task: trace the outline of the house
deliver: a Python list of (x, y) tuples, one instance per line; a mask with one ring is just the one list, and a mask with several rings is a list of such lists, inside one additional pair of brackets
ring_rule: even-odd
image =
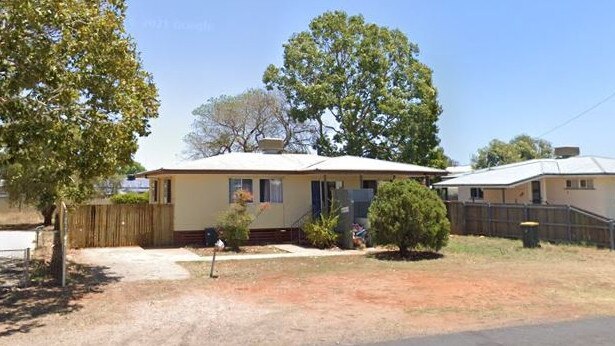
[(177, 244), (183, 244), (195, 239), (202, 239), (206, 228), (215, 227), (220, 214), (228, 209), (233, 200), (234, 191), (241, 189), (251, 192), (253, 196), (252, 211), (256, 211), (261, 203), (268, 203), (269, 207), (251, 224), (251, 239), (257, 239), (260, 233), (276, 233), (277, 241), (289, 241), (279, 234), (298, 229), (307, 216), (319, 214), (329, 208), (334, 189), (356, 189), (367, 188), (376, 190), (379, 182), (400, 178), (417, 177), (427, 181), (433, 177), (447, 174), (442, 170), (420, 166), (352, 156), (326, 157), (309, 154), (283, 154), (281, 141), (273, 139), (264, 139), (259, 144), (261, 151), (256, 153), (228, 153), (136, 174), (150, 180), (150, 203), (174, 204), (174, 239)]
[[(455, 178), (464, 175), (473, 171), (472, 165), (464, 165), (462, 166), (451, 166), (446, 168), (447, 175), (443, 176), (441, 180), (446, 180)], [(442, 198), (446, 200), (459, 200), (459, 189), (456, 187), (449, 187), (444, 189), (438, 189)], [(463, 187), (462, 190), (463, 193)]]
[(570, 205), (610, 218), (615, 218), (615, 159), (593, 156), (579, 156), (579, 149), (574, 147), (562, 147), (555, 150), (557, 159), (537, 159), (479, 170), (434, 184), (435, 188), (444, 189), (454, 188), (458, 189), (458, 200), (463, 201), (470, 201), (490, 203), (533, 204), (547, 204)]

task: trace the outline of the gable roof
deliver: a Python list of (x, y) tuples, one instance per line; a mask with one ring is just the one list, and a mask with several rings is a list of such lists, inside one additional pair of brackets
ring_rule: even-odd
[(564, 159), (537, 159), (479, 170), (459, 176), (459, 177), (437, 183), (433, 186), (440, 187), (465, 186), (488, 187), (510, 187), (539, 177), (548, 176), (581, 176), (604, 175), (615, 175), (615, 159), (609, 158), (590, 156), (577, 156)]
[(136, 176), (143, 177), (166, 174), (213, 173), (273, 173), (296, 174), (325, 173), (361, 173), (414, 175), (418, 176), (431, 175), (445, 175), (446, 171), (428, 167), (353, 156), (328, 157), (308, 154), (274, 154), (252, 153), (230, 153), (177, 164), (150, 171), (140, 173)]

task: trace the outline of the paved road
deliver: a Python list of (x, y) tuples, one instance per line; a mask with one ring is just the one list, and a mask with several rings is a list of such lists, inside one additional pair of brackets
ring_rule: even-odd
[(549, 324), (512, 327), (488, 330), (467, 332), (418, 338), (414, 338), (379, 344), (377, 345), (410, 345), (425, 346), (448, 345), (462, 346), (487, 345), (534, 345), (581, 346), (590, 345), (594, 346), (607, 345), (615, 345), (615, 317), (603, 317), (599, 318)]

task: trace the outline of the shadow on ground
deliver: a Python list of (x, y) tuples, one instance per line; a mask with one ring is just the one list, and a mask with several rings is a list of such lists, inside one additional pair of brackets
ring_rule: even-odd
[(46, 274), (45, 270), (46, 266), (40, 262), (34, 262), (35, 269), (32, 276), (33, 280), (30, 287), (0, 290), (0, 320), (2, 324), (0, 328), (0, 338), (17, 333), (24, 333), (44, 325), (37, 319), (50, 314), (68, 314), (79, 310), (83, 307), (78, 301), (86, 295), (93, 293), (101, 293), (106, 285), (119, 281), (119, 277), (109, 275), (104, 272), (108, 267), (93, 266), (71, 263), (68, 268), (69, 275), (67, 284), (64, 288), (54, 285), (53, 281)]
[(386, 251), (382, 252), (378, 252), (374, 253), (368, 255), (368, 257), (373, 258), (380, 260), (393, 261), (413, 261), (434, 260), (443, 258), (445, 256), (443, 254), (430, 251), (409, 251), (406, 256), (402, 256), (399, 251)]

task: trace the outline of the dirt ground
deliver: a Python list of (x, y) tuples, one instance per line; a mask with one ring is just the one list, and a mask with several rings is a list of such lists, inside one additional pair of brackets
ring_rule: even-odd
[(191, 279), (179, 281), (117, 282), (115, 278), (105, 276), (104, 268), (79, 268), (70, 289), (63, 291), (49, 289), (45, 295), (34, 289), (3, 298), (0, 309), (0, 345), (61, 344), (76, 339), (82, 344), (240, 344), (341, 344), (390, 340), (406, 337), (503, 326), (559, 321), (599, 315), (615, 316), (615, 253), (583, 247), (546, 245), (536, 250), (520, 249), (519, 242), (475, 237), (454, 237), (441, 256), (416, 256), (417, 261), (384, 260), (387, 256), (353, 256), (219, 262), (217, 269), (219, 279), (208, 279), (209, 267), (207, 263), (188, 263), (183, 265), (193, 274)]

